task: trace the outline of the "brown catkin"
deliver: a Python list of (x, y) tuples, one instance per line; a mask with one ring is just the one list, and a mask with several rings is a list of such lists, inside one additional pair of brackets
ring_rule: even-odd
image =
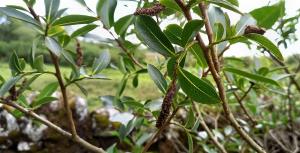
[(152, 7), (146, 8), (138, 8), (134, 14), (135, 15), (144, 15), (155, 16), (165, 9), (165, 6), (164, 6), (159, 3), (155, 3)]
[(76, 65), (79, 67), (83, 65), (83, 54), (81, 46), (79, 41), (76, 39), (76, 56), (77, 54), (76, 61)]
[(162, 127), (163, 123), (164, 124), (168, 117), (170, 113), (171, 105), (176, 93), (176, 78), (174, 78), (171, 83), (170, 87), (169, 87), (165, 96), (163, 100), (163, 101), (160, 114), (159, 115), (158, 119), (156, 123), (156, 127), (158, 128)]
[(256, 33), (257, 34), (263, 35), (266, 31), (263, 29), (254, 25), (248, 25), (245, 29), (244, 34)]

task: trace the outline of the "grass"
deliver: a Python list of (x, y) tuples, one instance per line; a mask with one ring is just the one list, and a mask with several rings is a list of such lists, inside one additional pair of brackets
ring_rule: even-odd
[[(88, 97), (85, 98), (88, 100), (89, 106), (94, 107), (99, 106), (100, 102), (99, 100), (99, 96), (110, 95), (115, 95), (117, 91), (119, 85), (122, 79), (123, 75), (122, 73), (116, 70), (110, 69), (106, 69), (101, 73), (106, 76), (112, 80), (85, 80), (78, 83), (85, 87), (88, 92)], [(141, 74), (139, 77), (139, 86), (136, 88), (133, 87), (132, 82), (132, 78), (128, 80), (125, 91), (123, 95), (132, 97), (138, 100), (146, 100), (160, 97), (161, 95), (152, 81), (147, 74)], [(44, 87), (49, 83), (57, 81), (55, 77), (47, 74), (41, 76), (33, 83), (31, 87), (35, 90), (40, 90)], [(0, 63), (0, 75), (6, 79), (10, 77), (10, 71), (7, 63)], [(74, 85), (68, 87), (70, 94), (76, 95), (80, 95), (84, 97), (79, 88)], [(62, 74), (65, 76), (69, 76), (70, 72), (70, 69), (66, 67), (61, 67)], [(50, 71), (54, 71), (53, 67), (49, 65), (45, 66), (45, 70)]]

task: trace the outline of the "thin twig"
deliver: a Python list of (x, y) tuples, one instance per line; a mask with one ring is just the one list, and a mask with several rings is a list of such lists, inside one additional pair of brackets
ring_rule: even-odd
[[(247, 90), (243, 95), (241, 98), (238, 95), (234, 90), (233, 93), (233, 94), (238, 102), (240, 107), (241, 107), (243, 111), (248, 118), (252, 123), (252, 125), (256, 125), (257, 123), (251, 116), (249, 112), (247, 110), (243, 103), (243, 101), (247, 96), (250, 92), (254, 86), (255, 84), (251, 82), (250, 82), (251, 84), (249, 88)], [(224, 74), (225, 78), (226, 78), (227, 82), (231, 84), (233, 82), (231, 82), (226, 74)]]
[(132, 62), (138, 66), (138, 67), (143, 68), (143, 65), (136, 60), (130, 53), (118, 38), (117, 39), (114, 35), (108, 28), (104, 27), (105, 30), (107, 30), (117, 43), (118, 45), (126, 55), (130, 58)]
[(143, 150), (142, 153), (146, 153), (151, 146), (154, 142), (156, 139), (167, 126), (167, 124), (168, 126), (171, 120), (176, 114), (178, 110), (178, 108), (174, 110), (172, 114), (168, 119), (161, 127), (162, 128), (159, 128), (155, 134), (154, 134), (150, 140), (151, 141), (148, 141)]
[(193, 103), (193, 106), (197, 113), (199, 121), (200, 121), (200, 123), (204, 129), (207, 133), (210, 138), (215, 145), (220, 151), (220, 152), (224, 153), (228, 153), (227, 152), (224, 147), (217, 139), (207, 125), (204, 120), (202, 114), (200, 110), (196, 105), (197, 104)]
[(1, 98), (0, 103), (5, 104), (3, 105), (8, 105), (14, 108), (31, 117), (52, 129), (58, 133), (66, 137), (67, 138), (72, 140), (85, 148), (86, 148), (96, 153), (105, 153), (105, 151), (101, 148), (99, 148), (87, 142), (81, 138), (77, 136), (75, 137), (72, 136), (72, 134), (64, 130), (58, 126), (54, 124), (48, 120), (42, 117), (35, 113), (31, 110), (29, 110), (11, 101)]
[(289, 76), (289, 77), (291, 81), (294, 85), (300, 94), (300, 84), (298, 83), (293, 75), (291, 75), (290, 74), (292, 74), (288, 68), (283, 62), (279, 60), (272, 54), (268, 51), (266, 52), (268, 52), (270, 56), (273, 60), (274, 61), (279, 65), (282, 66), (286, 74), (288, 74), (291, 76)]

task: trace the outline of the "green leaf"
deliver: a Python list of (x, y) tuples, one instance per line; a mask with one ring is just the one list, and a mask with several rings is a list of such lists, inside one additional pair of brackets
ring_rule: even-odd
[(72, 69), (75, 71), (77, 71), (77, 66), (71, 54), (67, 51), (64, 50), (61, 52), (65, 60), (70, 64), (71, 64)]
[(137, 33), (143, 40), (143, 42), (147, 45), (153, 50), (165, 56), (174, 56), (175, 54), (175, 50), (172, 45), (168, 39), (161, 30), (159, 26), (157, 24), (154, 19), (149, 16), (146, 16), (143, 15), (136, 17), (135, 26)]
[(22, 70), (19, 59), (16, 53), (17, 52), (13, 52), (13, 53), (10, 58), (9, 61), (9, 67), (12, 72), (13, 75), (17, 74), (22, 72)]
[(36, 98), (36, 101), (40, 101), (38, 100), (42, 99), (46, 97), (49, 97), (57, 90), (58, 86), (59, 86), (57, 82), (54, 82), (49, 84), (41, 90), (39, 94)]
[(183, 31), (181, 35), (181, 43), (183, 47), (187, 45), (195, 36), (200, 30), (203, 27), (204, 23), (202, 20), (192, 20), (188, 22), (184, 27)]
[(239, 5), (239, 4), (238, 0), (227, 0), (228, 2), (238, 7)]
[(174, 10), (180, 12), (182, 12), (181, 8), (180, 8), (174, 0), (159, 0), (162, 5), (166, 6), (166, 7)]
[(267, 29), (269, 29), (278, 21), (280, 17), (284, 16), (285, 12), (285, 2), (282, 0), (281, 1), (273, 5), (269, 6), (265, 6), (254, 10), (249, 13), (257, 20), (257, 22), (258, 26), (263, 27)]
[(65, 31), (65, 29), (61, 26), (51, 26), (48, 31), (48, 36), (55, 37), (53, 36), (58, 36), (64, 33)]
[(115, 9), (117, 5), (117, 0), (99, 0), (97, 6), (97, 14), (101, 19), (101, 20), (106, 28), (109, 28), (113, 26), (114, 22), (114, 15)]
[(64, 26), (71, 25), (84, 24), (88, 24), (98, 20), (97, 18), (91, 16), (83, 15), (67, 15), (69, 16), (65, 16), (53, 22), (53, 26), (57, 25)]
[(258, 82), (262, 82), (278, 86), (280, 85), (275, 81), (273, 80), (260, 75), (248, 73), (248, 72), (240, 70), (233, 68), (231, 68), (227, 67), (222, 70), (233, 73), (247, 78)]
[(167, 87), (167, 83), (160, 71), (154, 66), (150, 64), (147, 65), (148, 72), (151, 78), (159, 89), (163, 92), (161, 93), (166, 93)]
[(194, 101), (206, 104), (215, 104), (220, 102), (220, 99), (215, 89), (210, 84), (203, 80), (195, 76), (189, 72), (181, 68), (177, 70), (179, 70), (179, 82), (182, 89), (187, 95), (189, 97)]
[(23, 11), (27, 11), (24, 7), (15, 5), (6, 5), (6, 7), (15, 9)]
[(212, 3), (219, 6), (232, 11), (242, 15), (243, 13), (241, 11), (240, 12), (238, 8), (230, 3), (225, 1), (215, 0), (207, 0), (207, 2)]
[(117, 21), (115, 22), (114, 27), (115, 32), (119, 35), (124, 35), (130, 25), (133, 23), (134, 17), (133, 15), (128, 15), (126, 16), (125, 16), (121, 18)]
[(59, 8), (60, 2), (60, 0), (44, 0), (45, 8), (46, 15), (46, 19), (48, 23), (54, 18), (52, 17), (55, 17), (57, 12)]
[(242, 16), (241, 16), (240, 20), (237, 23), (235, 27), (236, 33), (236, 35), (243, 35), (246, 27), (249, 25), (256, 25), (256, 21), (250, 14), (246, 14)]
[(187, 119), (185, 125), (186, 128), (188, 129), (192, 128), (193, 124), (194, 126), (195, 120), (196, 120), (195, 115), (192, 109), (190, 108), (188, 112)]
[(178, 25), (176, 24), (171, 24), (169, 25), (168, 25), (164, 31), (164, 33), (171, 42), (173, 43), (181, 46), (182, 42), (181, 44), (181, 37), (183, 29)]
[(1, 12), (10, 17), (18, 19), (23, 21), (34, 25), (40, 27), (40, 24), (34, 19), (28, 15), (17, 10), (12, 8), (6, 7), (0, 7), (0, 12)]
[(221, 40), (223, 37), (225, 29), (224, 29), (222, 24), (220, 23), (216, 23), (215, 22), (214, 29), (216, 29), (214, 33), (214, 36), (215, 42)]
[(33, 103), (31, 105), (32, 108), (35, 109), (41, 107), (41, 106), (56, 100), (59, 100), (55, 97), (43, 97), (43, 98), (36, 100), (38, 101), (33, 101)]
[(206, 60), (204, 56), (204, 55), (203, 51), (199, 45), (200, 44), (194, 44), (193, 46), (188, 49), (188, 51), (192, 53), (197, 61), (198, 64), (203, 68), (209, 67), (208, 66)]
[(20, 88), (18, 93), (21, 94), (26, 90), (30, 87), (29, 86), (42, 74), (38, 74), (36, 75), (35, 75), (26, 81), (25, 84), (23, 84), (21, 88)]
[(45, 46), (53, 53), (57, 56), (61, 56), (60, 55), (62, 51), (63, 50), (58, 42), (54, 39), (50, 37), (46, 37), (45, 40)]
[(136, 74), (133, 79), (132, 82), (133, 87), (136, 88), (137, 88), (137, 87), (139, 83), (139, 76), (140, 75)]
[(44, 70), (44, 60), (43, 55), (40, 55), (34, 59), (33, 68), (37, 70), (39, 72), (43, 72)]
[(62, 44), (63, 47), (67, 46), (69, 43), (71, 39), (70, 36), (66, 35), (60, 35), (59, 37), (58, 35), (58, 40), (60, 44)]
[(193, 139), (190, 133), (186, 132), (187, 133), (188, 143), (189, 153), (193, 153)]
[(7, 91), (8, 92), (21, 78), (21, 76), (16, 76), (11, 78), (3, 84), (0, 89), (0, 97), (3, 97)]
[(284, 60), (283, 56), (282, 56), (281, 52), (275, 44), (274, 44), (268, 39), (262, 35), (258, 34), (257, 34), (251, 33), (253, 34), (249, 34), (245, 35), (245, 37), (253, 41), (254, 41), (262, 46), (272, 53), (276, 58), (282, 61)]
[(111, 58), (110, 54), (108, 50), (105, 51), (103, 51), (100, 55), (98, 59), (97, 57), (94, 61), (93, 66), (92, 65), (93, 74), (97, 74), (98, 73), (104, 69), (109, 65)]
[(85, 96), (88, 96), (88, 91), (81, 85), (77, 82), (73, 83), (76, 85)]
[[(227, 21), (225, 15), (225, 14), (220, 8), (212, 6), (210, 6), (208, 10), (209, 21), (214, 33), (218, 33), (218, 26), (213, 26), (216, 24), (222, 24), (223, 28), (223, 29), (227, 29)], [(222, 51), (226, 46), (228, 42), (226, 41), (221, 43), (220, 43), (216, 45), (216, 48), (218, 52)], [(223, 40), (226, 37), (226, 33), (224, 33), (222, 37)]]
[(72, 38), (76, 38), (75, 37), (84, 35), (93, 30), (98, 26), (94, 24), (90, 24), (92, 25), (87, 25), (78, 29), (79, 30), (74, 31), (71, 35)]
[(121, 82), (118, 87), (116, 94), (116, 98), (118, 98), (122, 95), (127, 84), (128, 78), (128, 76), (126, 75), (124, 75), (121, 81)]

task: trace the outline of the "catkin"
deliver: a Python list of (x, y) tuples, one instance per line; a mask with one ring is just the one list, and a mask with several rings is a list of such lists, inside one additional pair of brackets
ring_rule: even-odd
[(263, 29), (259, 27), (252, 25), (248, 25), (245, 29), (244, 34), (256, 33), (257, 34), (263, 35), (266, 31)]
[(170, 113), (171, 105), (176, 93), (176, 78), (174, 78), (171, 83), (171, 85), (167, 91), (167, 92), (163, 100), (163, 101), (160, 114), (159, 115), (158, 119), (156, 123), (156, 127), (158, 128), (162, 127), (163, 123), (164, 124), (168, 117)]
[(164, 6), (159, 3), (155, 3), (152, 7), (146, 8), (138, 8), (134, 14), (135, 15), (145, 15), (154, 16), (158, 14), (165, 9), (165, 6)]
[(76, 41), (76, 56), (77, 54), (76, 61), (76, 65), (79, 67), (83, 65), (83, 54), (82, 49), (80, 45), (80, 43), (77, 39)]

